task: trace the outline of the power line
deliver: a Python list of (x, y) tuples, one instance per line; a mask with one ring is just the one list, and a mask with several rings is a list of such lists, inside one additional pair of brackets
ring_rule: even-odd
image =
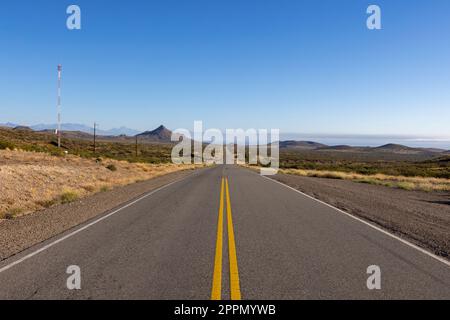
[(62, 65), (58, 65), (58, 69), (57, 67), (58, 73), (58, 84), (57, 103), (57, 119), (58, 123), (56, 132), (58, 139), (58, 148), (62, 147), (61, 146), (61, 81)]
[(138, 137), (136, 134), (135, 139), (135, 156), (137, 159), (138, 155)]

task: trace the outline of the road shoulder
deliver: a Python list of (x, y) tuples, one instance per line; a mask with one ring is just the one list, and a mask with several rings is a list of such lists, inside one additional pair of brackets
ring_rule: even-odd
[(363, 184), (342, 180), (306, 177), (284, 174), (278, 174), (271, 178), (355, 216), (380, 227), (391, 233), (430, 251), (439, 256), (448, 258), (450, 254), (450, 206), (444, 202), (448, 194), (433, 192), (408, 191), (380, 186)]

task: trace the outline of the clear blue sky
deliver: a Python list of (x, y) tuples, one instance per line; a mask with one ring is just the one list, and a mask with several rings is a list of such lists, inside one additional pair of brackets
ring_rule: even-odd
[[(2, 1), (0, 8), (0, 122), (12, 122), (28, 124), (55, 123), (56, 64), (63, 63), (63, 122), (90, 124), (96, 120), (104, 129), (123, 125), (142, 130), (152, 128), (162, 123), (171, 128), (191, 128), (194, 120), (203, 120), (207, 128), (279, 128), (284, 132), (351, 134), (400, 134), (420, 136), (450, 136), (450, 0), (397, 0), (393, 1), (337, 0), (178, 0), (114, 1), (94, 0), (22, 1)], [(369, 4), (379, 4), (382, 10), (382, 31), (369, 31), (366, 27), (366, 9)], [(80, 5), (82, 12), (82, 31), (66, 30), (66, 7), (71, 4)]]

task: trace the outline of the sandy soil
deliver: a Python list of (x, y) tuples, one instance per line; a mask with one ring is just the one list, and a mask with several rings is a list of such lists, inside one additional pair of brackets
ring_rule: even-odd
[(183, 170), (156, 177), (148, 180), (115, 188), (107, 192), (100, 192), (71, 203), (59, 205), (9, 220), (4, 220), (0, 225), (0, 261), (18, 253), (32, 246), (42, 242), (54, 236), (62, 233), (102, 214), (109, 212), (146, 193), (172, 182), (176, 181), (196, 172), (191, 170)]
[[(0, 154), (0, 219), (10, 216), (21, 216), (53, 205), (62, 201), (60, 197), (67, 193), (73, 198), (81, 198), (85, 196), (110, 189), (117, 186), (121, 186), (145, 180), (176, 171), (195, 168), (192, 166), (181, 166), (170, 164), (155, 165), (103, 159), (99, 161), (68, 155), (64, 157), (57, 157), (42, 153), (2, 150)], [(115, 172), (107, 168), (111, 165), (115, 167)]]
[(273, 178), (292, 187), (354, 215), (365, 219), (393, 233), (433, 252), (444, 257), (450, 257), (450, 192), (430, 192), (402, 190), (383, 186), (363, 184), (350, 181), (333, 179), (306, 177), (294, 175), (278, 174)]

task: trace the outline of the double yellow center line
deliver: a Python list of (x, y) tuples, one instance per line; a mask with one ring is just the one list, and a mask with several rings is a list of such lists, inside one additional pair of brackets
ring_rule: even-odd
[(231, 204), (229, 191), (228, 178), (223, 178), (222, 176), (221, 187), (219, 209), (217, 236), (215, 258), (212, 290), (211, 297), (212, 300), (221, 300), (222, 296), (222, 269), (223, 239), (224, 204), (224, 196), (226, 197), (227, 215), (228, 249), (229, 253), (230, 275), (230, 292), (231, 300), (240, 300), (241, 298), (236, 250), (236, 249), (232, 217)]

